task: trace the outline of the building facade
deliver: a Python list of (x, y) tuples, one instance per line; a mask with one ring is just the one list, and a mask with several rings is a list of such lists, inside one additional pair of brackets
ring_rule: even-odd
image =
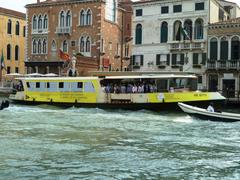
[[(233, 3), (227, 3), (226, 1), (210, 0), (199, 0), (195, 1), (189, 0), (176, 1), (164, 0), (141, 0), (133, 4), (133, 50), (132, 48), (133, 54), (131, 64), (132, 69), (135, 71), (150, 71), (173, 72), (181, 71), (195, 73), (199, 74), (199, 88), (205, 88), (206, 80), (205, 72), (206, 68), (207, 52), (207, 38), (208, 24), (229, 19), (233, 17), (236, 17), (239, 10), (237, 5)], [(234, 12), (231, 7), (236, 7)]]
[(21, 73), (23, 74), (25, 70), (24, 66), (25, 52), (25, 35), (26, 27), (25, 14), (15, 11), (3, 8), (0, 7), (0, 37), (1, 41), (0, 46), (1, 58), (3, 52), (4, 60), (4, 69), (2, 69), (2, 75), (13, 73)]
[[(60, 48), (63, 52), (68, 53), (71, 59), (74, 55), (77, 57), (76, 63), (76, 67), (79, 75), (87, 75), (89, 71), (105, 70), (106, 71), (118, 71), (126, 69), (128, 67), (129, 61), (130, 50), (125, 50), (131, 46), (129, 39), (131, 31), (130, 27), (131, 21), (131, 10), (126, 8), (132, 5), (126, 1), (106, 0), (53, 0), (39, 1), (39, 0), (34, 4), (30, 4), (26, 6), (27, 10), (27, 20), (28, 24), (27, 33), (27, 58), (25, 63), (29, 73), (35, 72), (42, 73), (53, 73), (62, 74), (64, 71), (63, 65), (65, 64), (64, 60), (60, 60), (59, 53)], [(126, 57), (125, 51), (129, 51), (128, 52)], [(125, 26), (125, 24), (129, 24), (129, 26)]]
[(237, 19), (233, 19), (221, 22), (214, 23), (209, 25), (208, 30), (208, 57), (206, 74), (207, 76), (207, 86), (210, 91), (218, 91), (222, 92), (225, 97), (233, 98), (239, 96), (240, 86), (240, 72), (239, 74), (240, 66), (240, 18), (235, 18)]

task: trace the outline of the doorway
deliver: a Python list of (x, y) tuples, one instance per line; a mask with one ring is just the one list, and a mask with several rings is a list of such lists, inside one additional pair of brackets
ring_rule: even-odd
[(223, 88), (223, 95), (227, 98), (234, 98), (235, 96), (235, 79), (224, 79), (222, 80)]

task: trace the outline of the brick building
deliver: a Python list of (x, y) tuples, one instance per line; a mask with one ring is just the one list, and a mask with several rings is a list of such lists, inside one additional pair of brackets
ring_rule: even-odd
[(43, 1), (37, 0), (36, 3), (26, 5), (27, 11), (27, 58), (25, 63), (28, 73), (38, 72), (39, 73), (55, 73), (62, 74), (64, 71), (63, 65), (65, 61), (60, 59), (59, 54), (59, 48), (71, 56), (72, 58), (75, 53), (77, 58), (76, 67), (79, 75), (87, 75), (89, 71), (103, 70), (106, 71), (114, 71), (127, 70), (129, 62), (131, 38), (131, 17), (132, 13), (130, 0), (123, 0), (119, 1), (115, 0), (49, 0)]

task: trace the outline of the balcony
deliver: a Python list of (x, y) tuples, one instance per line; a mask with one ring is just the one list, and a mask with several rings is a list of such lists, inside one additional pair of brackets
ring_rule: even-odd
[(212, 70), (239, 70), (240, 68), (240, 62), (237, 60), (217, 60), (219, 61), (213, 60), (209, 60), (207, 63), (207, 69)]
[(191, 42), (187, 41), (189, 42), (170, 42), (170, 50), (173, 51), (189, 50), (201, 50), (205, 49), (206, 45), (205, 47), (205, 42)]
[(57, 27), (56, 29), (56, 33), (59, 34), (71, 34), (72, 32), (72, 27)]
[(32, 34), (47, 34), (48, 33), (48, 29), (32, 29)]

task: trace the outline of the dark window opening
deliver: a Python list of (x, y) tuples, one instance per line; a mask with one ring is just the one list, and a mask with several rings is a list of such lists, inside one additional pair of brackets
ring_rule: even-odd
[(11, 73), (11, 69), (8, 65), (7, 70), (7, 74), (10, 74)]
[(50, 83), (48, 81), (46, 85), (48, 89), (49, 87), (50, 89)]
[(175, 13), (182, 12), (182, 5), (174, 5), (173, 8), (173, 12)]
[(168, 6), (164, 6), (162, 7), (161, 8), (161, 14), (165, 14), (169, 13), (169, 7)]
[(78, 82), (77, 87), (77, 88), (81, 88), (79, 89), (83, 88), (83, 83), (82, 82)]
[(136, 16), (142, 16), (142, 9), (137, 9), (136, 12)]
[(59, 88), (64, 88), (64, 83), (63, 82), (59, 82)]
[(36, 88), (40, 88), (40, 82), (36, 82)]
[(202, 83), (202, 76), (198, 76), (198, 83)]
[(28, 88), (30, 88), (30, 83), (28, 82), (26, 83)]
[(15, 73), (19, 73), (19, 68), (17, 67), (15, 67)]
[(200, 2), (202, 3), (195, 3), (195, 10), (204, 10), (204, 2)]

